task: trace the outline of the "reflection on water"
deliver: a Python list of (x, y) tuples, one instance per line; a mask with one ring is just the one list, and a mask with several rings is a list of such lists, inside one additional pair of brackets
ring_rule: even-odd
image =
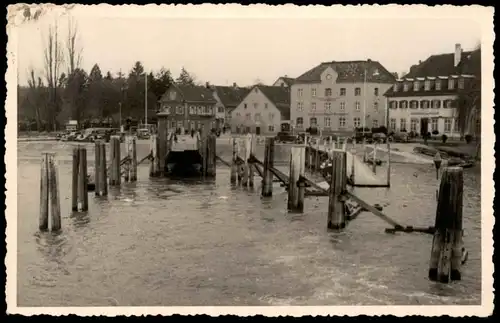
[[(441, 286), (426, 279), (431, 236), (419, 234), (385, 234), (386, 223), (369, 213), (363, 213), (342, 232), (328, 232), (326, 228), (327, 198), (306, 198), (304, 214), (287, 214), (285, 189), (276, 184), (272, 198), (260, 198), (260, 179), (255, 178), (255, 188), (244, 188), (230, 185), (228, 168), (218, 167), (216, 180), (191, 179), (177, 180), (148, 177), (148, 166), (139, 166), (137, 182), (109, 188), (108, 197), (89, 196), (89, 212), (71, 212), (71, 164), (59, 164), (62, 220), (64, 229), (60, 234), (37, 233), (39, 160), (18, 163), (18, 304), (24, 306), (129, 306), (208, 305), (335, 305), (479, 304), (480, 300), (480, 178), (466, 171), (464, 199), (464, 215), (465, 241), (470, 257), (463, 271), (463, 281)], [(387, 214), (406, 225), (423, 226), (433, 225), (435, 212), (435, 190), (437, 186), (432, 168), (420, 167), (417, 177), (413, 176), (415, 169), (412, 165), (393, 165), (392, 189), (356, 189), (356, 194), (372, 203), (382, 204)], [(34, 155), (32, 151), (19, 150), (22, 162), (23, 154)], [(71, 154), (70, 148), (64, 153)]]

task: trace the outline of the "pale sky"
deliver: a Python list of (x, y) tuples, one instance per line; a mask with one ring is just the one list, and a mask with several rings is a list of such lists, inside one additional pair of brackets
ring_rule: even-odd
[(473, 11), (482, 8), (452, 7), (399, 6), (389, 7), (356, 7), (320, 8), (314, 11), (306, 7), (260, 7), (248, 8), (236, 6), (210, 6), (202, 8), (162, 7), (138, 7), (134, 8), (105, 6), (79, 6), (61, 16), (61, 9), (49, 10), (38, 22), (31, 21), (18, 25), (18, 61), (19, 83), (26, 84), (28, 67), (33, 66), (43, 72), (43, 35), (47, 33), (48, 25), (58, 19), (62, 42), (67, 34), (67, 22), (70, 15), (78, 24), (79, 32), (78, 45), (83, 48), (83, 67), (88, 73), (94, 64), (98, 63), (104, 75), (109, 70), (115, 75), (120, 69), (127, 75), (135, 61), (141, 61), (147, 70), (158, 71), (162, 66), (171, 70), (174, 78), (178, 76), (182, 65), (200, 81), (220, 85), (236, 83), (240, 85), (251, 85), (257, 79), (269, 85), (280, 76), (286, 75), (296, 77), (324, 61), (361, 60), (370, 59), (377, 60), (391, 72), (407, 72), (410, 66), (426, 59), (429, 55), (454, 52), (455, 43), (461, 43), (463, 50), (470, 50), (480, 43), (484, 32), (480, 23), (481, 15)]

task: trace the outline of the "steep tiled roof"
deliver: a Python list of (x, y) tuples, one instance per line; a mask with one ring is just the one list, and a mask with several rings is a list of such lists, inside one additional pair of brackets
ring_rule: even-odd
[[(326, 68), (331, 67), (336, 71), (338, 75), (337, 82), (347, 82), (352, 83), (364, 81), (364, 73), (367, 72), (366, 79), (367, 82), (387, 83), (392, 83), (395, 81), (395, 77), (388, 71), (377, 61), (366, 60), (368, 61), (344, 61), (338, 62), (334, 61), (330, 62), (324, 62), (303, 74), (295, 79), (295, 83), (313, 83), (320, 82), (320, 76)], [(378, 71), (378, 75), (373, 75), (376, 70)]]
[(215, 89), (219, 98), (226, 108), (233, 108), (237, 106), (249, 92), (250, 90), (247, 88), (227, 86), (215, 86)]
[[(212, 90), (205, 86), (191, 85), (173, 84), (172, 86), (176, 87), (180, 91), (182, 95), (184, 100), (188, 102), (197, 102), (216, 103)], [(161, 101), (169, 101), (169, 97), (165, 97), (168, 91), (162, 96)]]
[(288, 87), (274, 86), (256, 85), (257, 88), (273, 103), (280, 112), (283, 120), (290, 120), (290, 90)]
[(283, 76), (278, 79), (278, 80), (280, 79), (284, 81), (287, 85), (287, 86), (291, 86), (295, 81), (295, 79), (290, 77), (284, 76)]
[(416, 66), (412, 67), (407, 75), (405, 75), (405, 78), (410, 78), (431, 76), (431, 77), (455, 75), (459, 74), (463, 74), (462, 71), (464, 64), (463, 63), (467, 61), (469, 56), (472, 52), (462, 52), (461, 62), (456, 68), (454, 65), (454, 53), (451, 53), (435, 55), (430, 56), (429, 58)]

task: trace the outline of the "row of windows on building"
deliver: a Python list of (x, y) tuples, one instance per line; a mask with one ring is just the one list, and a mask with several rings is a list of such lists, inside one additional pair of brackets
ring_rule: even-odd
[[(262, 117), (260, 113), (255, 113), (254, 117), (252, 119), (252, 114), (250, 113), (246, 113), (245, 115), (245, 119), (248, 120), (262, 121)], [(275, 116), (275, 114), (271, 112), (268, 115), (268, 120), (274, 120)], [(237, 118), (241, 118), (241, 113), (237, 112), (236, 115)]]
[[(258, 109), (259, 104), (254, 102), (253, 105), (254, 109)], [(248, 108), (248, 104), (246, 103), (244, 103), (244, 109), (247, 109)], [(268, 109), (268, 103), (264, 103), (264, 108), (267, 109)]]
[[(434, 90), (439, 91), (443, 89), (442, 80), (437, 79), (435, 80), (426, 80), (422, 83), (421, 81), (406, 82), (402, 82), (403, 86), (403, 91), (405, 92), (409, 91), (411, 85), (413, 85), (413, 91), (421, 91), (423, 86), (423, 91), (429, 91)], [(459, 89), (464, 89), (465, 83), (465, 78), (449, 78), (447, 81), (447, 90), (454, 90), (456, 86)], [(396, 92), (400, 89), (401, 82), (399, 82), (394, 84), (393, 91)]]
[[(344, 128), (348, 127), (347, 122), (347, 118), (342, 116), (338, 118), (338, 128)], [(324, 117), (323, 122), (323, 128), (332, 128), (332, 119), (329, 117)], [(309, 123), (310, 127), (315, 127), (319, 126), (317, 117), (309, 117)], [(304, 120), (301, 116), (296, 119), (296, 128), (304, 128)], [(353, 126), (357, 128), (362, 126), (360, 117), (353, 117)], [(379, 123), (377, 119), (372, 119), (372, 127), (378, 127)]]
[[(214, 110), (212, 106), (190, 106), (188, 110), (189, 114), (192, 115), (212, 115), (214, 114)], [(184, 115), (185, 113), (185, 109), (183, 106), (179, 106), (175, 107), (165, 106), (163, 112), (167, 114), (173, 114)]]
[[(244, 129), (247, 133), (251, 133), (251, 127), (249, 126), (239, 125), (234, 128), (236, 128), (236, 132), (239, 133)], [(274, 125), (268, 125), (267, 127), (267, 131), (270, 132), (275, 132), (276, 128)], [(256, 126), (256, 128), (258, 127), (260, 126)]]
[[(331, 97), (333, 93), (332, 88), (325, 88), (324, 91), (324, 97)], [(345, 88), (340, 88), (339, 91), (339, 96), (346, 96), (347, 94), (347, 89)], [(358, 87), (354, 88), (354, 95), (357, 96), (361, 96), (361, 87)], [(304, 95), (304, 89), (299, 88), (298, 90), (297, 88), (297, 96), (299, 97), (303, 97)], [(311, 97), (316, 97), (317, 95), (317, 90), (316, 88), (312, 88), (310, 93)], [(375, 87), (373, 91), (373, 95), (375, 96), (379, 96), (379, 88)]]
[[(401, 118), (399, 124), (399, 129), (397, 127), (397, 118), (390, 118), (389, 128), (392, 130), (401, 130), (400, 131), (404, 130), (408, 131), (407, 118)], [(459, 131), (458, 123), (458, 119), (450, 118), (444, 118), (444, 131), (446, 132)], [(410, 118), (410, 126), (409, 131), (419, 132), (420, 118)], [(430, 118), (430, 132), (434, 131), (438, 131), (438, 122), (439, 118)]]
[[(332, 103), (330, 102), (325, 102), (324, 104), (324, 108), (325, 112), (332, 112)], [(359, 101), (355, 101), (353, 106), (356, 111), (360, 111), (361, 109), (361, 104)], [(304, 111), (304, 102), (297, 102), (297, 111)], [(346, 109), (346, 102), (340, 102), (339, 105), (339, 110), (341, 111), (345, 111)], [(317, 107), (317, 106), (316, 102), (312, 102), (310, 106), (310, 111), (316, 111)], [(379, 109), (379, 102), (373, 102), (372, 108), (376, 111), (380, 110)]]
[[(412, 109), (418, 109), (419, 107), (422, 109), (429, 109), (427, 108), (437, 109), (441, 108), (441, 100), (420, 100), (422, 101), (414, 100), (407, 101), (403, 100), (401, 101), (390, 101), (389, 105), (391, 109), (398, 109), (396, 108), (405, 109), (409, 108)], [(443, 108), (453, 108), (453, 100), (443, 100)]]
[[(170, 125), (171, 129), (182, 128), (186, 125), (188, 130), (198, 130), (203, 128), (204, 126), (204, 121), (178, 120), (176, 121), (171, 121)], [(212, 121), (210, 124), (210, 128), (214, 128), (216, 123)]]

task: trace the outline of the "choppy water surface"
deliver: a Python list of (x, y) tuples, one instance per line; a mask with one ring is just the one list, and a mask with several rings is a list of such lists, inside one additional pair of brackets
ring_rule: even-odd
[[(291, 215), (286, 213), (286, 195), (283, 188), (276, 188), (272, 200), (262, 200), (259, 195), (259, 178), (254, 189), (232, 188), (229, 183), (229, 169), (220, 165), (214, 182), (187, 181), (183, 182), (164, 179), (148, 179), (148, 165), (140, 165), (137, 183), (125, 183), (119, 188), (111, 188), (107, 198), (90, 197), (88, 214), (72, 214), (70, 207), (71, 181), (71, 146), (60, 143), (18, 143), (18, 306), (71, 306), (240, 305), (402, 305), (435, 304), (480, 304), (481, 280), (480, 253), (480, 179), (478, 170), (466, 170), (464, 205), (465, 244), (469, 252), (469, 259), (463, 270), (463, 280), (447, 285), (436, 284), (427, 280), (428, 263), (432, 236), (417, 233), (389, 235), (383, 232), (388, 225), (370, 213), (363, 213), (341, 233), (331, 233), (326, 230), (327, 198), (307, 198), (305, 214)], [(383, 211), (404, 225), (428, 226), (434, 223), (436, 183), (434, 169), (427, 166), (401, 165), (394, 164), (391, 189), (355, 189), (360, 196), (370, 202), (386, 205)], [(40, 153), (50, 151), (58, 155), (63, 232), (57, 236), (37, 233), (39, 195)], [(147, 144), (139, 144), (138, 157), (146, 156)], [(89, 145), (89, 165), (93, 157), (93, 148)], [(229, 156), (227, 147), (219, 154)]]

